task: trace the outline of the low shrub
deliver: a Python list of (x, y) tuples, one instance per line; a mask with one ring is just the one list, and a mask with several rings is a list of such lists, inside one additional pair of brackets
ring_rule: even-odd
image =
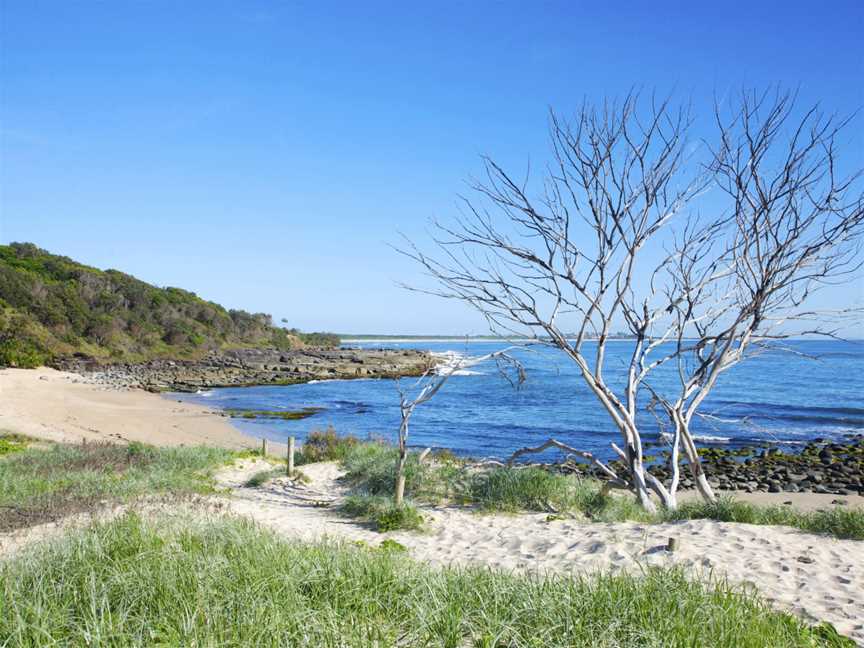
[(4, 433), (0, 432), (0, 457), (26, 449), (31, 439), (22, 435), (11, 433)]
[(251, 488), (256, 488), (262, 486), (275, 477), (285, 475), (285, 469), (269, 469), (257, 472), (248, 479), (243, 485), (244, 487)]
[(403, 502), (402, 506), (396, 506), (390, 498), (379, 496), (352, 495), (346, 498), (341, 507), (342, 512), (350, 516), (373, 524), (376, 530), (380, 532), (386, 532), (400, 530), (419, 530), (423, 524), (423, 517), (411, 503)]
[(342, 461), (350, 451), (361, 442), (357, 437), (350, 435), (338, 435), (333, 427), (329, 426), (326, 430), (314, 430), (309, 433), (299, 452), (295, 454), (295, 466), (323, 461)]

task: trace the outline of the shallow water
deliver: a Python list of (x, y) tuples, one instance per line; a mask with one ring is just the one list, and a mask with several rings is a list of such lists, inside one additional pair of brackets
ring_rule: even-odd
[[(431, 401), (418, 407), (411, 421), (410, 440), (414, 446), (446, 447), (476, 457), (503, 456), (522, 446), (537, 444), (552, 436), (568, 444), (608, 456), (613, 425), (578, 375), (574, 364), (557, 349), (533, 348), (517, 353), (527, 369), (527, 382), (517, 391), (501, 377), (494, 365), (473, 368), (469, 375), (455, 375)], [(713, 418), (696, 420), (694, 430), (706, 443), (736, 446), (768, 442), (796, 445), (816, 437), (839, 439), (850, 433), (864, 433), (864, 342), (809, 340), (787, 343), (795, 353), (773, 351), (748, 360), (728, 371), (703, 405), (702, 412)], [(357, 380), (319, 381), (303, 385), (214, 389), (202, 394), (171, 394), (175, 398), (214, 407), (262, 410), (297, 410), (307, 407), (322, 407), (322, 411), (304, 420), (233, 419), (237, 426), (250, 435), (281, 441), (294, 434), (301, 441), (310, 430), (333, 426), (338, 432), (394, 438), (399, 424), (399, 400), (395, 380)], [(503, 342), (411, 342), (356, 343), (361, 347), (421, 348), (429, 351), (481, 355), (506, 346)], [(606, 379), (611, 386), (621, 385), (630, 348), (628, 341), (614, 341), (609, 344)], [(658, 422), (644, 410), (639, 417), (647, 440), (659, 439)], [(670, 386), (676, 379), (671, 367), (656, 377), (656, 387)], [(402, 379), (401, 386), (408, 389), (416, 379)], [(815, 360), (799, 354), (818, 356)]]

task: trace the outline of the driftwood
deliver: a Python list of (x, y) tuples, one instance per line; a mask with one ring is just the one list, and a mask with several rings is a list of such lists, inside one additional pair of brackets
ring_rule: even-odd
[(567, 453), (568, 457), (573, 456), (579, 457), (589, 462), (610, 478), (610, 482), (614, 485), (623, 488), (630, 488), (628, 482), (617, 475), (612, 469), (595, 457), (592, 453), (576, 449), (553, 438), (550, 438), (541, 445), (533, 447), (524, 447), (514, 452), (509, 458), (506, 463), (507, 467), (512, 467), (517, 458), (526, 454), (530, 454), (542, 452), (550, 448), (557, 448)]

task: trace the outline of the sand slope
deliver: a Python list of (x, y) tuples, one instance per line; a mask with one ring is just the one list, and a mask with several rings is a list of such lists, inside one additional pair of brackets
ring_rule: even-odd
[[(477, 564), (519, 571), (544, 572), (553, 571), (582, 574), (598, 571), (638, 570), (642, 565), (682, 565), (698, 575), (728, 578), (731, 582), (754, 587), (778, 608), (791, 611), (810, 621), (828, 621), (864, 646), (864, 542), (827, 538), (784, 527), (772, 527), (698, 520), (667, 524), (546, 522), (546, 514), (481, 515), (459, 508), (428, 508), (425, 512), (431, 521), (429, 534), (399, 532), (379, 534), (319, 506), (324, 501), (338, 501), (344, 492), (337, 480), (340, 473), (336, 465), (329, 462), (301, 467), (313, 482), (302, 488), (281, 477), (260, 488), (242, 488), (243, 481), (267, 464), (249, 460), (222, 475), (223, 484), (235, 488), (229, 508), (287, 536), (309, 540), (327, 537), (378, 543), (389, 536), (408, 546), (413, 557), (436, 565)], [(678, 537), (681, 546), (673, 555), (663, 550), (669, 537)]]
[(102, 441), (138, 441), (163, 446), (205, 444), (229, 448), (241, 448), (256, 444), (255, 440), (244, 435), (231, 425), (228, 419), (209, 412), (203, 407), (177, 402), (156, 394), (138, 390), (118, 390), (87, 383), (80, 375), (45, 368), (33, 369), (0, 369), (0, 430), (6, 430), (52, 441), (79, 442), (83, 439)]

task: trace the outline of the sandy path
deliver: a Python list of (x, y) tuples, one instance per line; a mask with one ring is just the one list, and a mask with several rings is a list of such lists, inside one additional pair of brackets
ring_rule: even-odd
[(234, 449), (255, 445), (258, 441), (244, 435), (231, 425), (228, 419), (214, 414), (199, 406), (176, 402), (162, 396), (139, 390), (115, 390), (88, 383), (79, 375), (46, 368), (28, 370), (20, 369), (0, 369), (0, 429), (58, 442), (79, 442), (83, 439), (103, 441), (138, 441), (161, 446), (204, 444)]
[[(313, 480), (308, 486), (298, 486), (282, 477), (256, 489), (241, 486), (247, 478), (268, 465), (258, 460), (243, 461), (220, 477), (224, 485), (234, 489), (229, 508), (289, 537), (313, 540), (324, 537), (377, 543), (389, 536), (408, 547), (413, 557), (435, 565), (478, 564), (519, 571), (585, 573), (599, 571), (637, 570), (644, 565), (682, 565), (698, 574), (724, 576), (734, 583), (753, 585), (778, 608), (792, 611), (810, 621), (830, 621), (838, 630), (864, 645), (864, 542), (827, 538), (784, 527), (772, 527), (698, 520), (667, 524), (546, 522), (546, 514), (480, 515), (458, 508), (426, 508), (430, 531), (422, 534), (402, 532), (380, 534), (335, 514), (331, 509), (316, 505), (323, 500), (338, 500), (345, 492), (338, 482), (339, 470), (333, 463), (311, 464), (300, 469)], [(670, 536), (678, 538), (681, 546), (673, 555), (663, 550)]]

